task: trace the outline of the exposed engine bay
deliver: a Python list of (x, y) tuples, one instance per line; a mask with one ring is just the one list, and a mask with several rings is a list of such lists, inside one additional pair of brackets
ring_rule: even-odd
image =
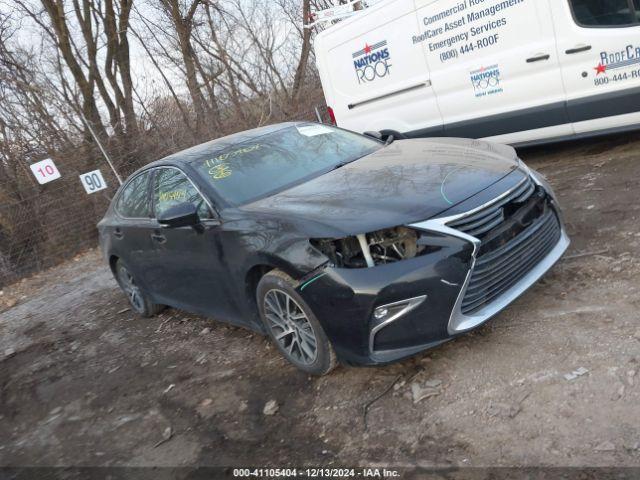
[(336, 240), (330, 239), (312, 240), (312, 244), (328, 257), (337, 268), (366, 268), (413, 258), (426, 252), (429, 247), (422, 245), (418, 245), (418, 235), (416, 231), (405, 227), (395, 227), (397, 228), (386, 229), (363, 235), (354, 236)]

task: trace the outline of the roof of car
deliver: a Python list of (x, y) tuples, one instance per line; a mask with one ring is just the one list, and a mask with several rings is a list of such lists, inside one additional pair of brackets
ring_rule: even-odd
[(210, 155), (234, 145), (248, 141), (279, 130), (299, 124), (308, 122), (286, 122), (266, 126), (244, 131), (236, 133), (209, 141), (172, 154), (157, 161), (151, 163), (143, 168), (148, 168), (168, 162), (183, 162), (188, 163)]

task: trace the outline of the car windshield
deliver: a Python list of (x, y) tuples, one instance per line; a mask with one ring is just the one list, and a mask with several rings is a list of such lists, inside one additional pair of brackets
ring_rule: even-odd
[(318, 124), (301, 124), (276, 131), (213, 153), (210, 158), (201, 158), (195, 161), (193, 165), (212, 185), (220, 196), (228, 202), (235, 205), (242, 205), (285, 189), (310, 179), (365, 156), (383, 147), (382, 143), (358, 134)]

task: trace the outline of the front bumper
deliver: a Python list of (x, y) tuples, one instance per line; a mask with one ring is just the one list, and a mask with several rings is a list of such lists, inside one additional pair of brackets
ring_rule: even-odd
[[(524, 275), (488, 303), (465, 313), (463, 303), (477, 262), (480, 243), (479, 239), (447, 226), (453, 221), (469, 212), (426, 221), (411, 226), (429, 236), (429, 241), (438, 245), (440, 250), (412, 259), (366, 269), (343, 269), (328, 267), (308, 281), (300, 283), (299, 292), (315, 313), (341, 361), (352, 365), (373, 365), (393, 362), (410, 356), (437, 345), (479, 326), (501, 311), (529, 288), (555, 264), (566, 250), (570, 242), (563, 225), (559, 209), (549, 185), (540, 183), (533, 174), (532, 179), (549, 194), (552, 210), (560, 231), (556, 240)], [(405, 313), (389, 322), (377, 321), (373, 314), (375, 308), (410, 299), (421, 299)], [(488, 203), (493, 203), (501, 198), (497, 197)]]

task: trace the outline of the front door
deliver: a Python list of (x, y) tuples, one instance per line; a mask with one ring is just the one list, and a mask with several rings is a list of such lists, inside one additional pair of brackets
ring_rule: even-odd
[(568, 113), (573, 125), (575, 133), (579, 134), (595, 130), (613, 129), (640, 123), (640, 43), (640, 0), (550, 0), (557, 37), (557, 50), (561, 57), (562, 73), (567, 92)]
[(505, 143), (518, 143), (543, 138), (566, 135), (572, 132), (566, 113), (564, 88), (562, 83), (553, 27), (546, 1), (536, 0), (514, 0), (507, 2), (496, 0), (415, 0), (418, 20), (423, 30), (423, 47), (431, 73), (431, 79), (443, 117), (445, 136), (493, 139)]
[(155, 170), (152, 192), (155, 217), (179, 203), (190, 202), (197, 206), (202, 223), (201, 227), (163, 228), (156, 222), (156, 226), (151, 235), (154, 245), (154, 253), (149, 268), (154, 290), (162, 303), (200, 313), (219, 316), (223, 319), (228, 318), (229, 300), (226, 286), (228, 275), (219, 243), (220, 225), (215, 219), (209, 204), (190, 180), (180, 169), (173, 167), (160, 167)]

